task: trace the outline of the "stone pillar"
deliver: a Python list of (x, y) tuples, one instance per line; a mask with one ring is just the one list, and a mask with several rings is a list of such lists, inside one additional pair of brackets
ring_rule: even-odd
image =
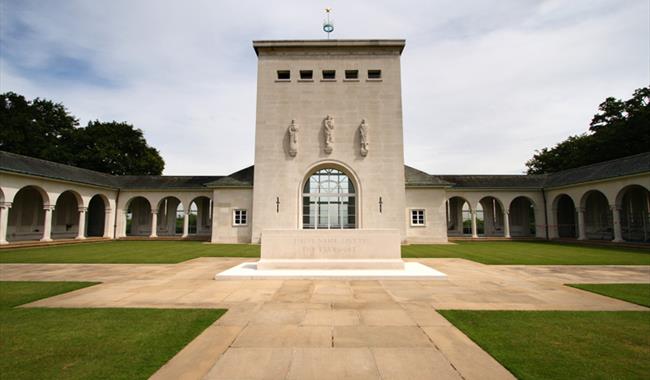
[(85, 233), (86, 215), (87, 209), (86, 207), (79, 207), (78, 209), (79, 213), (78, 232), (78, 233), (75, 239), (84, 239), (86, 238)]
[(472, 210), (471, 213), (471, 226), (472, 238), (478, 238), (477, 227), (477, 214), (475, 210)]
[(613, 225), (614, 237), (613, 242), (623, 242), (621, 220), (621, 216), (620, 214), (621, 208), (616, 206), (617, 205), (612, 205), (611, 207), (613, 218)]
[(509, 210), (504, 210), (503, 214), (504, 228), (504, 237), (507, 238), (511, 238), (510, 230), (509, 217)]
[(4, 244), (8, 244), (7, 238), (8, 222), (8, 218), (9, 210), (12, 204), (11, 202), (0, 203), (0, 245)]
[(556, 208), (552, 208), (551, 210), (551, 214), (546, 216), (550, 222), (548, 227), (549, 235), (549, 239), (552, 239), (559, 238), (559, 226), (558, 209)]
[(54, 209), (54, 205), (44, 205), (45, 216), (44, 221), (43, 237), (39, 240), (44, 241), (51, 241), (52, 214)]
[(581, 207), (577, 209), (578, 213), (578, 240), (587, 240), (585, 224), (585, 208)]
[[(189, 211), (185, 211), (183, 217), (183, 230), (182, 237), (187, 237), (189, 234)], [(198, 230), (198, 226), (197, 224), (197, 228)]]
[(111, 236), (111, 230), (113, 229), (113, 225), (111, 217), (111, 211), (113, 211), (109, 208), (105, 208), (105, 213), (104, 228), (103, 237), (106, 238), (110, 238)]
[(151, 212), (152, 216), (151, 223), (151, 231), (150, 238), (156, 238), (157, 236), (157, 217), (158, 211), (156, 210), (152, 210)]

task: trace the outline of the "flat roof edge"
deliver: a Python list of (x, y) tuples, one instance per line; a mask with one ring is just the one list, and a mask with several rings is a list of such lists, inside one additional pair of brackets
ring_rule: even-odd
[(405, 47), (406, 41), (405, 39), (357, 39), (335, 40), (320, 39), (318, 40), (252, 40), (253, 47), (257, 55), (259, 55), (259, 48), (296, 48), (343, 47), (392, 47), (399, 48), (399, 52), (401, 53)]

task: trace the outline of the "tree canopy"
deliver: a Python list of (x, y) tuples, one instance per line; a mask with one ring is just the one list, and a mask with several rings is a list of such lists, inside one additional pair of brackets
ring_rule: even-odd
[(545, 148), (536, 151), (534, 155), (526, 164), (528, 168), (528, 174), (538, 174), (549, 173), (605, 161), (650, 151), (650, 87), (636, 89), (631, 99), (625, 101), (610, 97), (600, 104), (598, 113), (594, 116), (590, 124), (589, 131), (581, 135), (571, 136), (551, 148)]
[(160, 175), (164, 168), (164, 162), (157, 149), (148, 146), (142, 131), (125, 122), (109, 122), (91, 121), (84, 127), (79, 127), (79, 122), (62, 104), (39, 98), (29, 101), (24, 96), (11, 92), (0, 94), (0, 150), (20, 154), (116, 175)]

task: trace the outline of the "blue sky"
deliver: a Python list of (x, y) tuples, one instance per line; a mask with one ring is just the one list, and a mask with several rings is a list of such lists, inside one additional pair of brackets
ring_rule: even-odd
[(608, 96), (628, 98), (635, 89), (650, 84), (650, 0), (604, 1), (534, 1), (530, 0), (472, 1), (144, 1), (33, 1), (1, 0), (0, 5), (0, 91), (15, 91), (29, 98), (40, 97), (64, 103), (84, 126), (90, 119), (128, 121), (143, 130), (149, 143), (159, 149), (166, 162), (165, 174), (227, 174), (253, 163), (255, 115), (256, 57), (250, 44), (253, 39), (298, 39), (325, 38), (321, 28), (324, 7), (332, 7), (336, 29), (331, 38), (404, 38), (408, 42), (402, 58), (402, 76), (406, 163), (431, 173), (521, 173), (535, 149), (554, 144), (570, 135), (585, 132), (598, 105)]

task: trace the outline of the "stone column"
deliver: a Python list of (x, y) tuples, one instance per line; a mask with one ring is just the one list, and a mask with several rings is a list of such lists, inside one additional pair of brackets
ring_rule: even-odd
[(578, 240), (587, 240), (585, 224), (585, 208), (581, 207), (577, 209), (578, 213)]
[(54, 209), (54, 206), (50, 205), (44, 205), (45, 216), (44, 221), (43, 237), (39, 240), (44, 241), (51, 241), (52, 213)]
[(609, 207), (611, 207), (613, 218), (613, 223), (614, 237), (613, 242), (623, 242), (624, 240), (622, 236), (621, 216), (620, 214), (621, 208), (616, 206), (617, 205), (613, 205)]
[(549, 239), (552, 239), (559, 238), (559, 226), (558, 209), (556, 208), (552, 208), (551, 210), (551, 214), (546, 216), (550, 222), (548, 227), (549, 235)]
[(507, 238), (511, 238), (509, 220), (509, 210), (504, 210), (503, 214), (504, 228), (504, 237)]
[[(182, 237), (187, 237), (189, 234), (189, 212), (187, 211), (185, 211), (183, 217), (183, 230)], [(198, 230), (198, 225), (197, 228)]]
[(85, 234), (86, 214), (87, 208), (85, 207), (79, 207), (78, 209), (79, 213), (78, 232), (78, 233), (75, 239), (84, 239), (86, 238)]
[(9, 210), (12, 204), (11, 202), (0, 203), (0, 245), (4, 244), (8, 244), (7, 238), (8, 222), (8, 218)]
[(152, 216), (151, 223), (151, 231), (150, 238), (156, 238), (157, 236), (157, 217), (158, 211), (156, 210), (152, 210), (151, 212)]
[(113, 227), (113, 225), (111, 217), (111, 211), (113, 211), (109, 208), (105, 208), (105, 213), (104, 228), (103, 237), (106, 238), (110, 238), (111, 236), (111, 231)]
[(471, 224), (472, 238), (478, 238), (477, 227), (477, 214), (475, 210), (472, 210), (471, 213)]

